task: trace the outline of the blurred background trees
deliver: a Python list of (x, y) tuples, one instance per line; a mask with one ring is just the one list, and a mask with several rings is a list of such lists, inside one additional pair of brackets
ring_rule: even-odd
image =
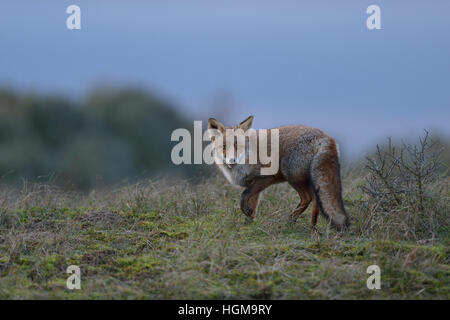
[(170, 159), (170, 150), (176, 142), (170, 142), (170, 133), (177, 128), (192, 129), (193, 122), (184, 115), (179, 114), (170, 103), (149, 92), (132, 89), (96, 89), (84, 101), (76, 102), (61, 97), (30, 94), (21, 94), (5, 90), (0, 91), (0, 183), (19, 184), (21, 179), (51, 181), (67, 188), (86, 189), (147, 177), (154, 178), (168, 175), (189, 178), (196, 176), (200, 166), (174, 166)]
[[(171, 132), (178, 128), (185, 128), (192, 132), (194, 119), (182, 112), (169, 102), (152, 92), (129, 88), (96, 88), (83, 100), (70, 99), (55, 95), (32, 94), (12, 91), (4, 89), (0, 91), (0, 184), (19, 185), (24, 180), (56, 184), (64, 188), (86, 190), (135, 181), (147, 178), (179, 178), (190, 179), (194, 182), (207, 176), (214, 170), (214, 166), (198, 165), (174, 165), (170, 158), (172, 147), (179, 142), (170, 141)], [(220, 95), (203, 114), (205, 120), (210, 116), (215, 116), (227, 123), (233, 123), (228, 118), (232, 112), (223, 113), (223, 110), (232, 110), (232, 99), (226, 95)], [(447, 172), (450, 161), (450, 148), (447, 140), (442, 138), (439, 144), (443, 146), (442, 155), (443, 170)], [(357, 159), (348, 159), (360, 165), (365, 155), (361, 154)]]

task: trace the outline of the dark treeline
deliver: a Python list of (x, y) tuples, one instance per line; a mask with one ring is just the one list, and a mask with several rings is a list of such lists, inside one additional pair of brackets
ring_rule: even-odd
[(0, 183), (19, 183), (24, 179), (34, 181), (53, 182), (67, 188), (86, 189), (108, 185), (132, 179), (175, 175), (190, 178), (200, 171), (196, 166), (176, 166), (171, 163), (170, 152), (175, 143), (170, 141), (171, 132), (177, 128), (192, 128), (192, 122), (179, 113), (167, 102), (151, 93), (129, 89), (118, 90), (102, 89), (93, 91), (84, 101), (76, 102), (60, 97), (29, 94), (20, 94), (5, 90), (0, 91)]

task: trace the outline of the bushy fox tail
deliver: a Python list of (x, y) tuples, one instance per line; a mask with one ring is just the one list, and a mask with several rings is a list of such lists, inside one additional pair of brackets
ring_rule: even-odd
[(311, 164), (310, 173), (312, 183), (321, 214), (336, 228), (339, 230), (345, 229), (350, 225), (348, 217), (344, 208), (342, 197), (342, 192), (338, 154), (336, 144), (333, 139), (320, 142), (317, 152)]

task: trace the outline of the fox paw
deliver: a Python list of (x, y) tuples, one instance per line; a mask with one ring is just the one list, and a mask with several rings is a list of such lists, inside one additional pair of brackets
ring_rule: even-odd
[(288, 220), (288, 224), (295, 224), (295, 221), (296, 223), (298, 217), (294, 215), (290, 215)]
[(252, 217), (253, 209), (251, 208), (243, 208), (243, 210), (242, 210), (246, 217), (250, 218)]
[(315, 226), (314, 225), (311, 229), (311, 238), (313, 239), (317, 239), (315, 240), (320, 241), (320, 233), (317, 227)]
[(253, 219), (249, 217), (245, 217), (245, 222), (243, 222), (247, 225), (251, 224), (252, 222), (253, 224)]
[(246, 220), (246, 222), (247, 224), (252, 222), (253, 220), (253, 215), (252, 217), (253, 209), (251, 208), (246, 208), (242, 210), (245, 216)]

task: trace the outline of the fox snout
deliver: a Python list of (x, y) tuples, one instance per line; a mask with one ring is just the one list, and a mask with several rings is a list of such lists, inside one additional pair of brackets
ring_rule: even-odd
[(236, 165), (238, 161), (237, 160), (236, 158), (224, 158), (224, 162), (227, 167), (231, 169)]
[(217, 156), (218, 163), (221, 163), (225, 165), (230, 169), (231, 169), (238, 163), (238, 159), (235, 157), (227, 157), (225, 152), (221, 153), (221, 151)]

